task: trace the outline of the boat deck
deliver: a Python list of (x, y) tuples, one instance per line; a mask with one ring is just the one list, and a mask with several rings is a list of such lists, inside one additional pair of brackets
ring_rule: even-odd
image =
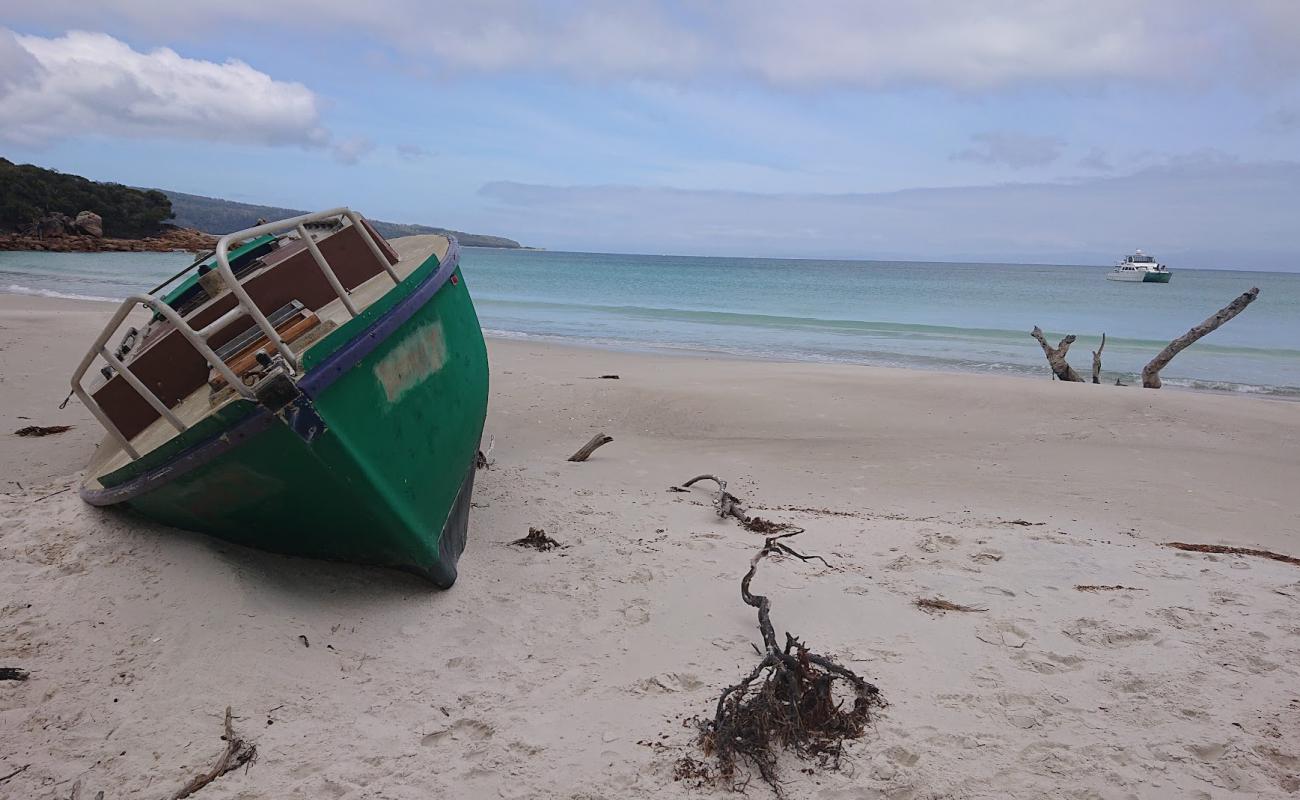
[[(431, 256), (436, 256), (440, 263), (446, 258), (451, 240), (442, 235), (419, 235), (388, 240), (400, 259), (392, 267), (403, 281)], [(187, 428), (240, 398), (235, 390), (228, 388), (214, 396), (205, 383), (170, 409)], [(331, 331), (350, 320), (351, 316), (341, 300), (336, 298), (315, 311), (321, 323), (310, 332), (289, 344), (291, 350), (297, 357), (308, 351)], [(93, 489), (103, 488), (99, 478), (127, 465), (131, 460), (112, 435), (106, 435), (87, 469), (86, 485)], [(177, 430), (166, 420), (160, 417), (131, 439), (131, 444), (143, 457), (177, 436)], [(352, 289), (349, 296), (359, 313), (387, 294), (394, 286), (392, 278), (383, 271)]]

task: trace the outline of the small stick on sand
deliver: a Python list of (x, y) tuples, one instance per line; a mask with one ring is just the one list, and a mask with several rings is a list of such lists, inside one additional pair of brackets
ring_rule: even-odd
[(1176, 542), (1167, 542), (1165, 546), (1176, 549), (1187, 551), (1215, 554), (1246, 555), (1274, 560), (1300, 567), (1300, 558), (1293, 557), (1264, 550), (1217, 545), (1195, 544)]
[(0, 776), (0, 783), (5, 782), (22, 773), (28, 769), (32, 764), (26, 764), (3, 776)]
[(566, 460), (570, 462), (585, 462), (595, 450), (609, 442), (613, 441), (613, 437), (601, 433), (596, 435), (581, 448)]
[(1077, 585), (1074, 587), (1077, 591), (1086, 592), (1115, 591), (1146, 591), (1138, 587), (1131, 587), (1116, 584), (1118, 585)]
[(24, 681), (28, 680), (30, 673), (26, 670), (14, 667), (0, 667), (0, 680), (7, 681)]
[(235, 735), (232, 724), (232, 709), (228, 706), (225, 711), (224, 724), (224, 738), (227, 744), (225, 749), (210, 771), (196, 776), (188, 783), (174, 794), (170, 796), (170, 800), (183, 800), (221, 776), (253, 761), (256, 757), (256, 746)]

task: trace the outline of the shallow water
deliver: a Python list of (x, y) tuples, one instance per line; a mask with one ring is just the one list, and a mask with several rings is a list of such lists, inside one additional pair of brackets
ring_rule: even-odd
[[(1028, 331), (1037, 323), (1054, 339), (1071, 331), (1080, 337), (1072, 352), (1076, 368), (1086, 373), (1101, 332), (1107, 332), (1103, 379), (1132, 381), (1145, 362), (1167, 343), (1253, 285), (1261, 289), (1260, 299), (1239, 317), (1183, 353), (1163, 372), (1167, 384), (1300, 397), (1300, 274), (1178, 269), (1169, 285), (1106, 282), (1106, 267), (642, 256), (464, 248), (461, 264), (485, 329), (498, 335), (542, 338), (635, 349), (709, 351), (756, 358), (842, 362), (934, 369), (1043, 375), (1047, 364)], [(0, 291), (71, 297), (117, 298), (149, 288), (190, 262), (186, 253), (70, 254), (0, 252)]]

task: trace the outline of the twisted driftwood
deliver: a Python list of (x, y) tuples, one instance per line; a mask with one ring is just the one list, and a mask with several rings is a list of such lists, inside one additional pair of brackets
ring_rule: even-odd
[(1103, 332), (1100, 344), (1097, 350), (1092, 351), (1093, 360), (1092, 363), (1092, 384), (1100, 384), (1100, 376), (1102, 364), (1101, 355), (1106, 342), (1106, 334)]
[(228, 706), (225, 711), (223, 738), (226, 742), (226, 748), (210, 770), (195, 776), (177, 792), (169, 796), (169, 800), (183, 800), (221, 776), (253, 761), (256, 757), (256, 746), (236, 735), (232, 726), (232, 709)]
[[(759, 663), (743, 680), (722, 690), (712, 719), (700, 724), (700, 743), (706, 754), (717, 758), (719, 776), (736, 787), (746, 783), (736, 775), (742, 762), (754, 768), (778, 798), (785, 797), (778, 773), (778, 753), (787, 749), (802, 759), (813, 759), (830, 770), (839, 767), (844, 740), (862, 737), (873, 706), (885, 705), (877, 687), (829, 658), (810, 651), (787, 631), (784, 645), (779, 645), (771, 617), (771, 598), (751, 592), (751, 584), (760, 562), (769, 555), (790, 556), (805, 561), (818, 560), (827, 565), (822, 556), (801, 554), (783, 541), (804, 531), (791, 525), (791, 530), (766, 537), (762, 548), (753, 557), (740, 585), (742, 601), (756, 610), (764, 647)], [(700, 475), (683, 484), (688, 487), (701, 479), (713, 480), (719, 487), (715, 500), (718, 515), (735, 517), (752, 530), (753, 521), (774, 524), (748, 515), (741, 501), (726, 491), (726, 482), (712, 475)], [(836, 695), (836, 687), (850, 689), (854, 701), (848, 709)]]
[(581, 448), (566, 460), (573, 462), (582, 462), (587, 460), (594, 451), (605, 444), (613, 441), (613, 438), (603, 433), (598, 433)]
[(694, 477), (681, 485), (687, 489), (697, 482), (703, 480), (712, 480), (719, 486), (714, 501), (717, 514), (723, 518), (730, 516), (736, 518), (747, 530), (764, 534), (771, 534), (785, 532), (802, 532), (803, 529), (788, 523), (779, 523), (757, 516), (749, 516), (747, 508), (740, 499), (726, 490), (726, 481), (709, 474), (705, 474)]
[(1055, 348), (1050, 345), (1039, 327), (1035, 326), (1031, 332), (1032, 336), (1038, 341), (1056, 378), (1062, 381), (1075, 382), (1085, 382), (1069, 364), (1065, 357), (1069, 349), (1076, 339), (1075, 335), (1071, 334), (1063, 338)]
[(1159, 375), (1160, 371), (1180, 352), (1204, 336), (1212, 332), (1241, 312), (1258, 297), (1259, 288), (1251, 288), (1214, 314), (1182, 336), (1174, 340), (1142, 369), (1142, 381), (1144, 388), (1161, 388), (1162, 384)]

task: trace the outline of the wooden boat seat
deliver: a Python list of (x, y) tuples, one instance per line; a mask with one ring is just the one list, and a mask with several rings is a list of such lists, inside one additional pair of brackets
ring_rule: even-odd
[[(275, 355), (275, 349), (270, 340), (257, 325), (251, 325), (248, 329), (214, 352), (225, 362), (236, 376), (249, 382), (246, 377), (258, 366), (257, 354)], [(320, 324), (318, 316), (296, 301), (267, 316), (277, 333), (286, 344), (291, 344)], [(215, 393), (228, 385), (225, 377), (214, 368), (209, 371), (208, 385)]]

